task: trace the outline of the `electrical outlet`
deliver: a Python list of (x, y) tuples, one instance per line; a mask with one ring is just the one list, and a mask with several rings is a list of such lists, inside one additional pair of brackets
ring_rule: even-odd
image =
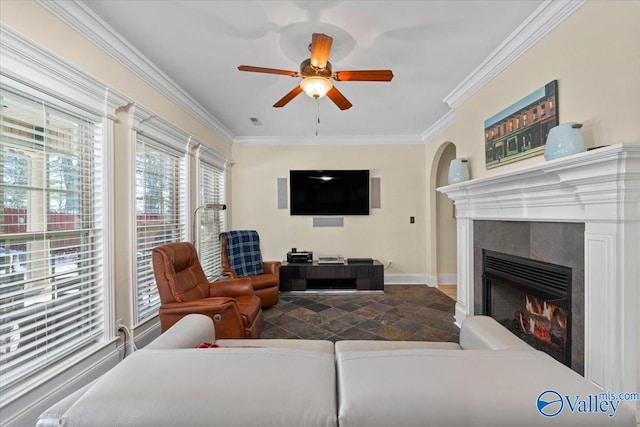
[(410, 224), (414, 224), (415, 222), (415, 218), (414, 216), (410, 216)]
[(125, 325), (124, 324), (123, 318), (120, 318), (116, 320), (116, 331), (119, 331), (121, 326)]

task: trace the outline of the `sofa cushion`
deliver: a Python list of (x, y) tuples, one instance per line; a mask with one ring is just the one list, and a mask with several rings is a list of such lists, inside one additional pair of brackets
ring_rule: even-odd
[(393, 341), (371, 340), (344, 340), (335, 342), (335, 353), (354, 351), (370, 351), (393, 350), (433, 349), (439, 349), (460, 350), (461, 348), (457, 343), (445, 342), (411, 341)]
[(291, 339), (220, 339), (215, 342), (221, 347), (253, 347), (276, 348), (284, 348), (302, 350), (329, 354), (334, 355), (334, 346), (333, 342), (326, 340), (313, 340)]
[(334, 356), (330, 354), (280, 348), (224, 348), (194, 349), (144, 350), (133, 354), (102, 377), (62, 416), (65, 427), (120, 426), (209, 426), (213, 425), (246, 427), (255, 426), (336, 426), (335, 371)]
[(601, 393), (600, 389), (576, 373), (544, 353), (529, 350), (496, 351), (486, 350), (392, 350), (394, 351), (342, 352), (337, 354), (339, 410), (339, 426), (344, 427), (365, 426), (369, 427), (401, 425), (408, 427), (448, 427), (467, 426), (482, 427), (541, 426), (636, 426), (633, 412), (622, 404), (618, 406), (616, 416), (610, 417), (605, 413), (572, 413), (567, 405), (552, 419), (541, 415), (537, 409), (538, 398), (545, 390), (555, 390), (563, 395), (580, 396), (584, 399), (587, 395)]
[(230, 266), (236, 273), (240, 277), (252, 276), (264, 273), (262, 258), (260, 248), (259, 236), (256, 230), (238, 230), (222, 233), (226, 236), (228, 257)]

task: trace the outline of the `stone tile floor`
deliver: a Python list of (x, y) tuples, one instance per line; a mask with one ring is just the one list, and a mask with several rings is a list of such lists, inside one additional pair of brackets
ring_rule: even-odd
[(295, 293), (281, 293), (279, 304), (262, 310), (265, 320), (261, 338), (326, 339), (333, 341), (349, 339), (384, 340), (418, 340), (459, 342), (459, 330), (453, 323), (455, 301), (435, 288), (422, 285), (391, 285), (385, 287), (384, 293), (350, 293), (346, 294), (324, 293), (309, 294)]

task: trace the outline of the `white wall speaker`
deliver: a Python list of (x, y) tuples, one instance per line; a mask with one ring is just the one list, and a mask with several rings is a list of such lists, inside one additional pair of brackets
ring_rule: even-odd
[(344, 227), (344, 217), (313, 217), (313, 227)]
[(287, 178), (277, 178), (277, 205), (278, 209), (287, 209), (288, 205), (287, 202)]
[(381, 183), (380, 178), (370, 178), (371, 194), (370, 192), (371, 200), (371, 209), (377, 208), (381, 208), (381, 188), (380, 190)]

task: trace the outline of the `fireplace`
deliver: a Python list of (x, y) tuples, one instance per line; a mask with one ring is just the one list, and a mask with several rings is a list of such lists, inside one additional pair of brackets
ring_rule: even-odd
[[(482, 273), (477, 268), (482, 262), (483, 248), (572, 267), (573, 275), (571, 290), (571, 326), (572, 368), (603, 389), (619, 392), (640, 389), (640, 314), (638, 310), (640, 266), (640, 188), (640, 144), (621, 143), (550, 161), (541, 161), (529, 167), (507, 171), (501, 174), (450, 185), (439, 189), (453, 199), (457, 208), (458, 286), (455, 322), (460, 325), (468, 315), (485, 312), (479, 309), (482, 303)], [(538, 226), (548, 229), (548, 224), (582, 224), (581, 250), (575, 251), (577, 238), (563, 239), (554, 231), (541, 236)], [(563, 259), (565, 253), (582, 253), (580, 260)], [(522, 233), (510, 233), (521, 223), (526, 230)], [(480, 229), (476, 226), (483, 221), (494, 224)], [(636, 402), (624, 402), (635, 409), (640, 409)]]
[(492, 317), (532, 347), (545, 352), (571, 368), (571, 294), (572, 268), (483, 249), (483, 300), (484, 314)]

